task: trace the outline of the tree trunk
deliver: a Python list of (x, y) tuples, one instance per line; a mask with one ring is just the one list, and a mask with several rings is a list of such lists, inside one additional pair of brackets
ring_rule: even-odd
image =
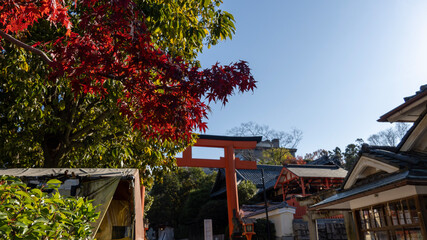
[(44, 155), (43, 168), (54, 168), (59, 167), (59, 161), (63, 155), (63, 148), (64, 144), (63, 143), (60, 139), (60, 137), (50, 134), (46, 134), (42, 143), (43, 155)]

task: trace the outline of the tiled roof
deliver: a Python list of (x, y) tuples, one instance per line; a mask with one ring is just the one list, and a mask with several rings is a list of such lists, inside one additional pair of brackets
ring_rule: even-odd
[[(427, 84), (421, 86), (419, 91), (417, 91), (415, 95), (409, 96), (404, 98), (404, 103), (395, 108), (383, 115), (377, 120), (380, 122), (386, 122), (390, 120), (388, 118), (401, 111), (405, 108), (418, 101), (422, 99), (426, 96), (427, 96)], [(407, 121), (408, 121), (408, 119), (404, 120)]]
[(347, 190), (340, 190), (337, 194), (322, 201), (312, 206), (313, 207), (319, 206), (352, 196), (361, 193), (365, 192), (404, 180), (427, 180), (427, 154), (414, 152), (395, 152), (395, 148), (391, 147), (385, 147), (362, 145), (361, 155), (395, 166), (400, 169), (396, 172), (387, 174), (385, 173), (373, 175), (362, 180)]
[(321, 205), (322, 205), (336, 201), (342, 199), (361, 193), (381, 187), (390, 184), (404, 179), (408, 177), (409, 173), (408, 171), (404, 171), (406, 172), (401, 172), (397, 174), (393, 174), (388, 176), (388, 177), (381, 179), (381, 181), (375, 181), (361, 186), (337, 193), (337, 194), (330, 197), (310, 207), (315, 207)]
[[(243, 181), (245, 180), (250, 181), (255, 184), (257, 188), (259, 194), (262, 190), (262, 184), (261, 169), (264, 169), (264, 178), (265, 186), (266, 190), (273, 188), (275, 184), (277, 178), (281, 171), (284, 166), (270, 165), (257, 165), (257, 169), (236, 169), (236, 178), (237, 182)], [(224, 178), (225, 180), (225, 169), (219, 169), (217, 178), (214, 186), (211, 193), (211, 197), (217, 196), (221, 194), (226, 192), (226, 188)]]
[(298, 165), (290, 164), (285, 166), (286, 169), (290, 171), (294, 174), (299, 177), (317, 177), (338, 178), (343, 178), (347, 175), (347, 171), (346, 170), (335, 165)]
[[(249, 217), (264, 213), (265, 213), (265, 206), (263, 205), (242, 205), (241, 210), (243, 213), (243, 217)], [(277, 209), (284, 208), (296, 208), (291, 206), (290, 206), (285, 202), (272, 202), (268, 204), (267, 211), (270, 212)]]
[(362, 147), (361, 154), (368, 157), (396, 166), (400, 168), (418, 168), (423, 167), (421, 168), (427, 167), (427, 154), (423, 153), (413, 152), (396, 152), (396, 148), (391, 147), (387, 147), (373, 146), (363, 145)]
[(404, 101), (406, 102), (412, 99), (418, 95), (422, 93), (427, 90), (427, 84), (420, 86), (420, 90), (415, 93), (414, 95), (406, 97), (404, 97)]
[(264, 171), (264, 180), (266, 189), (271, 188), (269, 187), (274, 187), (275, 182), (283, 167), (284, 166), (270, 165), (257, 165), (258, 169), (254, 170), (248, 169), (240, 169), (236, 170), (236, 172), (239, 181), (239, 175), (242, 179), (243, 180), (247, 180), (253, 182), (257, 187), (258, 188), (262, 188), (262, 184), (261, 169), (265, 170)]
[(324, 155), (326, 156), (322, 156), (315, 160), (307, 163), (307, 165), (336, 165), (342, 167), (343, 165), (343, 164), (342, 160), (335, 156), (330, 156)]

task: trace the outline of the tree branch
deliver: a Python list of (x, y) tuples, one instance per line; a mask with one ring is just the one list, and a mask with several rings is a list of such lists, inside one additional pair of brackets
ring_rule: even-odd
[(110, 116), (112, 112), (110, 111), (106, 111), (101, 114), (90, 124), (84, 127), (73, 134), (71, 135), (70, 139), (71, 141), (77, 139), (83, 135), (87, 133), (94, 127), (99, 124), (104, 120)]
[(46, 53), (40, 50), (22, 42), (8, 34), (0, 30), (0, 36), (2, 37), (13, 44), (25, 49), (26, 50), (34, 53), (40, 56), (44, 62), (50, 65), (54, 62), (48, 57)]
[(67, 120), (67, 128), (65, 134), (65, 142), (68, 146), (70, 143), (70, 136), (73, 129), (73, 124), (76, 114), (78, 108), (82, 102), (82, 98), (79, 98), (75, 101), (69, 98), (65, 98), (67, 99), (67, 105), (66, 109), (71, 109), (71, 110), (67, 112), (71, 113), (68, 115), (69, 117)]
[[(76, 126), (81, 123), (85, 115), (84, 113), (80, 113), (76, 119), (71, 123), (75, 126)], [(94, 107), (96, 107), (94, 106), (100, 102), (100, 100), (98, 99), (93, 101), (92, 101), (89, 105), (85, 107), (86, 112), (87, 112)], [(83, 103), (83, 98), (79, 98), (79, 102), (78, 103), (77, 108), (81, 108), (80, 107)]]
[(104, 136), (102, 139), (103, 142), (110, 140), (113, 138), (118, 137), (120, 137), (124, 135), (124, 133), (122, 130), (121, 132), (117, 132), (117, 133)]

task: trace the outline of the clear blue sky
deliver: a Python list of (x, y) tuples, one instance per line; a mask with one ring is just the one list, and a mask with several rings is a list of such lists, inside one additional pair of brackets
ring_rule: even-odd
[(303, 139), (299, 145), (297, 155), (303, 155), (321, 148), (330, 150), (337, 146), (344, 150), (345, 146), (358, 138), (366, 139), (373, 134), (392, 125), (375, 121), (380, 116), (403, 102), (403, 97), (411, 95), (427, 82), (427, 1), (367, 0), (350, 1), (332, 0), (313, 1), (297, 0), (256, 1), (252, 0), (225, 0), (222, 9), (233, 14), (235, 18), (237, 31), (233, 39), (221, 43), (199, 55), (199, 59), (204, 67), (208, 67), (218, 61), (223, 65), (238, 60), (248, 61), (259, 87), (252, 93), (236, 94), (226, 106), (211, 104), (212, 110), (207, 121), (209, 129), (206, 133), (220, 135), (243, 122), (253, 121), (260, 124), (265, 124), (276, 130), (287, 131), (294, 127), (303, 131)]

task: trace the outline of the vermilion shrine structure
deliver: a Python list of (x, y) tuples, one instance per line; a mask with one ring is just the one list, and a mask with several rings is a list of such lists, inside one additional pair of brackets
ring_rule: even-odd
[(234, 150), (237, 149), (254, 149), (257, 143), (261, 141), (261, 137), (233, 137), (209, 135), (200, 135), (194, 146), (198, 147), (219, 148), (224, 149), (224, 157), (220, 157), (219, 159), (201, 159), (193, 158), (192, 151), (192, 147), (187, 148), (183, 153), (181, 158), (177, 158), (177, 165), (180, 167), (195, 167), (218, 168), (225, 168), (226, 177), (227, 203), (228, 211), (229, 233), (230, 236), (233, 232), (233, 210), (239, 214), (238, 194), (237, 192), (236, 169), (257, 169), (256, 162), (254, 161), (243, 161), (235, 157)]
[(308, 196), (326, 189), (337, 188), (341, 185), (347, 173), (347, 171), (335, 165), (313, 165), (309, 164), (303, 165), (289, 164), (284, 166), (277, 180), (274, 188), (279, 190), (283, 197), (283, 201), (288, 203), (289, 205), (297, 207), (295, 215), (295, 218), (302, 218), (302, 216), (306, 214), (306, 208), (299, 205), (294, 196), (301, 196), (303, 197)]

